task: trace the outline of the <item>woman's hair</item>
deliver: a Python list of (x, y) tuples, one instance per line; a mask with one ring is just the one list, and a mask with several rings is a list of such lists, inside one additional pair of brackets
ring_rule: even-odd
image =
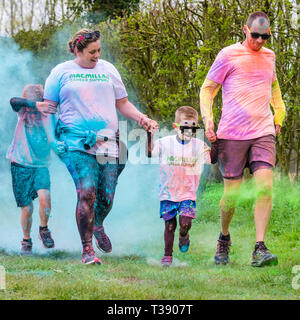
[(194, 120), (194, 119), (198, 121), (198, 113), (193, 107), (189, 106), (182, 106), (176, 110), (175, 117), (175, 122), (179, 123), (182, 119), (183, 118), (187, 119), (188, 120)]
[(35, 101), (43, 101), (43, 96), (44, 92), (43, 87), (41, 84), (29, 84), (25, 86), (23, 90), (23, 96), (26, 100), (27, 99)]
[[(68, 42), (68, 51), (73, 54), (75, 55), (75, 49), (77, 46), (78, 51), (82, 52), (88, 45), (89, 43), (94, 42), (100, 39), (94, 33), (93, 36), (89, 39), (85, 39), (87, 38), (83, 37), (83, 34), (88, 33), (93, 33), (93, 30), (87, 29), (85, 28), (80, 30), (76, 33), (73, 36)], [(80, 40), (80, 41), (77, 40), (81, 39)]]

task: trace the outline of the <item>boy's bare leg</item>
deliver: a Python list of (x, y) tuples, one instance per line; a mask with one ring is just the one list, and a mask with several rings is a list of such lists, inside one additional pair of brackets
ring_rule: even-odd
[(40, 204), (39, 209), (40, 223), (41, 227), (46, 227), (50, 216), (51, 210), (51, 202), (50, 191), (46, 189), (41, 189), (37, 191), (38, 195), (39, 203)]
[(45, 248), (53, 248), (54, 246), (54, 241), (52, 238), (51, 233), (47, 226), (48, 221), (50, 216), (51, 208), (51, 204), (50, 191), (46, 189), (41, 189), (37, 191), (40, 205), (39, 210), (40, 220), (39, 237), (41, 241), (42, 241)]
[(189, 248), (190, 243), (189, 236), (189, 230), (191, 229), (192, 223), (192, 218), (187, 216), (181, 216), (180, 214), (179, 219), (180, 228), (179, 233), (179, 248), (181, 252), (187, 252)]
[(172, 256), (174, 239), (174, 235), (177, 225), (177, 221), (175, 216), (174, 218), (169, 220), (165, 221), (165, 229), (164, 233), (165, 249), (165, 256)]
[(33, 203), (32, 205), (32, 201), (30, 204), (24, 207), (21, 207), (21, 218), (20, 218), (22, 230), (23, 232), (23, 238), (27, 240), (30, 239), (30, 235), (32, 223)]
[(256, 241), (264, 241), (265, 236), (268, 224), (270, 219), (272, 207), (272, 199), (273, 177), (273, 171), (270, 169), (261, 169), (254, 172), (254, 178), (256, 183), (257, 193), (257, 197), (255, 207), (254, 215), (256, 230)]

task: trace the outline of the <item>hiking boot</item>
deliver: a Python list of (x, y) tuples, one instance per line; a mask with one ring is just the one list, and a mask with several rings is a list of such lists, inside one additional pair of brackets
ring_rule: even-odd
[(253, 253), (252, 254), (252, 261), (251, 266), (256, 267), (261, 267), (269, 265), (277, 265), (278, 263), (278, 258), (268, 250), (264, 243), (265, 242), (258, 242), (255, 244), (255, 248)]
[(109, 238), (104, 231), (104, 227), (103, 226), (99, 227), (94, 226), (94, 229), (93, 234), (96, 240), (96, 245), (99, 250), (105, 253), (108, 253), (112, 251), (112, 246)]
[(50, 230), (47, 228), (49, 227), (43, 228), (40, 227), (39, 232), (39, 238), (42, 242), (44, 247), (47, 248), (53, 248), (54, 246), (54, 240), (52, 239)]
[(20, 255), (23, 256), (28, 256), (32, 255), (32, 241), (30, 238), (29, 241), (22, 240), (24, 241), (21, 242), (21, 246)]
[(180, 251), (184, 253), (188, 251), (190, 245), (189, 234), (187, 234), (187, 235), (183, 237), (179, 235), (179, 247)]
[(215, 260), (215, 264), (219, 265), (220, 264), (227, 265), (225, 264), (229, 263), (229, 254), (231, 242), (231, 240), (224, 240), (218, 239), (217, 247), (216, 252), (214, 259)]
[(171, 265), (172, 263), (172, 261), (173, 257), (171, 256), (164, 256), (161, 260), (161, 265), (167, 267)]
[(97, 258), (93, 249), (91, 246), (85, 246), (82, 253), (82, 262), (86, 264), (86, 265), (93, 264), (97, 264), (101, 265), (101, 261)]

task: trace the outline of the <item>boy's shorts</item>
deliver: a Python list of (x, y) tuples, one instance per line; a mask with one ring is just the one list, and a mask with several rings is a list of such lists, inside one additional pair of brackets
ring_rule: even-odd
[(260, 169), (272, 169), (275, 164), (276, 155), (275, 138), (273, 135), (267, 135), (259, 138), (247, 140), (233, 140), (219, 139), (217, 140), (218, 156), (218, 165), (222, 175), (226, 179), (242, 179), (244, 168), (249, 167), (251, 174)]
[(166, 221), (167, 221), (177, 216), (177, 214), (184, 216), (191, 217), (189, 218), (195, 219), (195, 214), (196, 202), (191, 200), (185, 200), (180, 202), (176, 202), (165, 200), (164, 200), (160, 202), (160, 218), (162, 218)]
[(50, 177), (49, 172), (47, 167), (43, 167), (35, 168), (23, 166), (12, 161), (11, 166), (12, 181), (13, 191), (16, 201), (18, 207), (24, 207), (28, 205), (33, 200), (38, 197), (37, 191), (41, 189), (45, 189), (50, 190)]

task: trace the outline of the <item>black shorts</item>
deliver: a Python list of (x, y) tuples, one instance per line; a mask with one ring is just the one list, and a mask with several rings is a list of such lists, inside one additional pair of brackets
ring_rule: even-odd
[(24, 207), (30, 204), (31, 201), (38, 197), (37, 191), (41, 189), (45, 189), (50, 190), (50, 177), (48, 168), (46, 167), (35, 168), (23, 166), (12, 161), (11, 165), (12, 183), (14, 196), (18, 207)]

